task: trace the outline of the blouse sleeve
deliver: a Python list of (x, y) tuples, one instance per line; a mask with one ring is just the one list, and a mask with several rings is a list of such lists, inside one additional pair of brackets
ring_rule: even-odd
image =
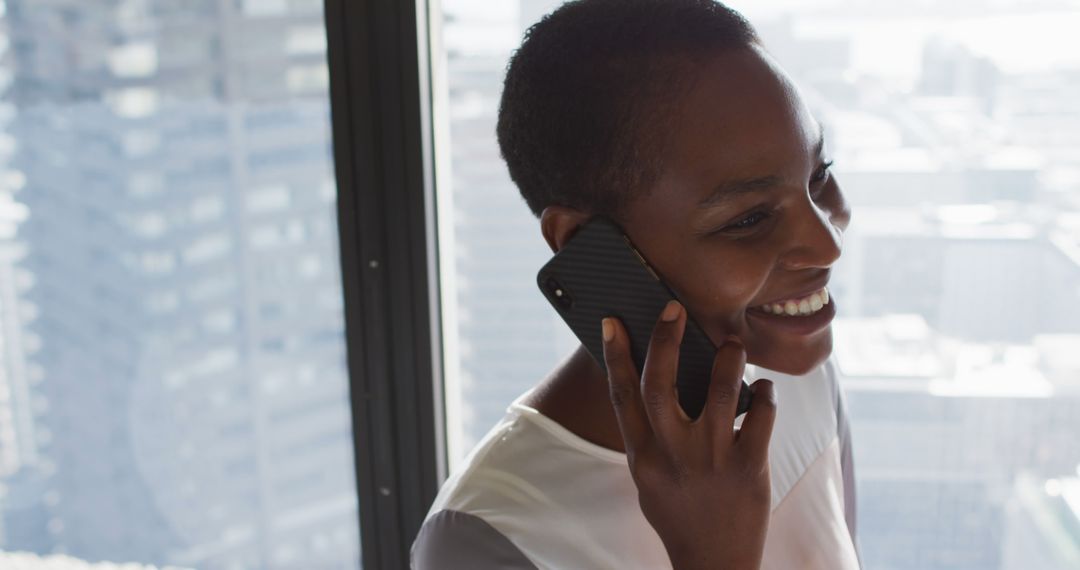
[(412, 546), (410, 554), (411, 567), (415, 570), (499, 569), (518, 570), (536, 570), (536, 566), (505, 536), (485, 521), (474, 515), (452, 510), (443, 510), (432, 515), (425, 521)]

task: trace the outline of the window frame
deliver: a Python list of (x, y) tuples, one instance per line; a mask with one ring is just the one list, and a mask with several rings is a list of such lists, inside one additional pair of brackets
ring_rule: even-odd
[(431, 88), (429, 9), (427, 1), (401, 2), (393, 0), (325, 0), (333, 152), (338, 193), (337, 205), (357, 491), (363, 567), (371, 568), (408, 568), (409, 548), (446, 474), (447, 464), (438, 270)]

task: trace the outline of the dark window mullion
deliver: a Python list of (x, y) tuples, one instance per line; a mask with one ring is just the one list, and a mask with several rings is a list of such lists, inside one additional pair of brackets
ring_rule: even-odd
[(364, 567), (372, 568), (402, 568), (408, 565), (408, 548), (437, 489), (440, 468), (445, 462), (436, 387), (439, 358), (438, 316), (435, 257), (429, 247), (429, 236), (434, 235), (432, 169), (427, 59), (418, 46), (426, 44), (426, 10), (412, 3), (387, 0), (326, 0), (326, 12), (334, 149), (339, 194), (338, 207), (360, 519)]

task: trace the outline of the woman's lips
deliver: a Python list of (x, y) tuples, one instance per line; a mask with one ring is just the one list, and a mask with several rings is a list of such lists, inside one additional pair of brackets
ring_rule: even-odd
[(835, 300), (830, 298), (828, 303), (819, 310), (809, 315), (780, 315), (768, 313), (758, 307), (747, 308), (747, 315), (753, 317), (757, 322), (770, 328), (800, 335), (808, 335), (819, 331), (827, 327), (836, 316)]

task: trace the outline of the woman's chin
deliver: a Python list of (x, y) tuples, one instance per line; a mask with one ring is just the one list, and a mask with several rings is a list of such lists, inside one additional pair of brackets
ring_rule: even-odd
[(803, 346), (781, 350), (776, 350), (774, 345), (770, 346), (771, 350), (766, 350), (759, 354), (754, 354), (752, 349), (747, 356), (747, 363), (773, 371), (794, 376), (804, 375), (816, 369), (826, 361), (832, 352), (832, 339), (831, 330), (828, 330), (810, 346)]

